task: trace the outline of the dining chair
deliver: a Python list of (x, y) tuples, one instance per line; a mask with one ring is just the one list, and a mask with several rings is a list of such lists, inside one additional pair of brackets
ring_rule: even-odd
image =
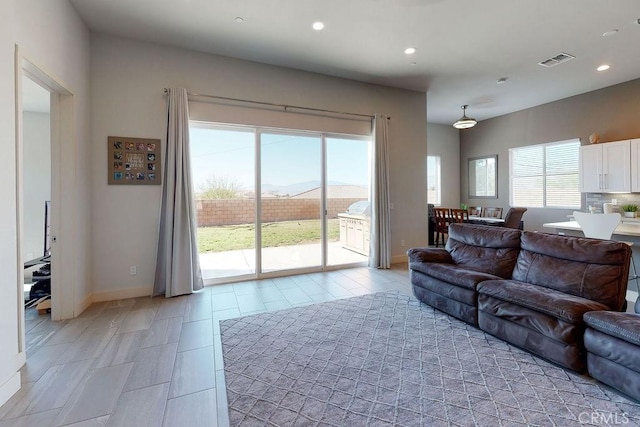
[(445, 240), (444, 236), (446, 233), (448, 237), (448, 228), (450, 217), (450, 208), (433, 208), (435, 223), (435, 245), (437, 248), (441, 239), (443, 247), (445, 244)]
[(467, 210), (465, 209), (456, 209), (452, 208), (451, 210), (450, 208), (451, 223), (460, 223), (469, 222), (469, 215)]
[(503, 210), (502, 208), (494, 207), (483, 207), (482, 209), (481, 216), (483, 217), (502, 218), (502, 214)]
[(482, 212), (482, 207), (468, 207), (468, 215), (473, 216), (481, 216)]
[(619, 213), (601, 214), (594, 214), (576, 211), (574, 211), (573, 214), (574, 218), (582, 230), (585, 237), (595, 238), (607, 240), (610, 240), (613, 232), (621, 222), (621, 217)]
[[(574, 218), (582, 230), (585, 237), (595, 238), (607, 240), (610, 240), (614, 230), (617, 228), (621, 221), (621, 215), (618, 213), (596, 214), (574, 211), (573, 214)], [(635, 280), (636, 288), (639, 294), (636, 300), (634, 310), (636, 313), (640, 313), (640, 286), (634, 260), (632, 254), (629, 275), (628, 281)], [(625, 241), (620, 242), (632, 247), (634, 242)]]
[(524, 214), (527, 210), (527, 208), (519, 207), (511, 207), (507, 212), (505, 216), (505, 221), (503, 226), (507, 228), (520, 229), (521, 227), (521, 221)]

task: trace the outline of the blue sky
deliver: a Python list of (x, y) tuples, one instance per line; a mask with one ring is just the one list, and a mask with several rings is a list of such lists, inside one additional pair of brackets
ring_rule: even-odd
[[(194, 190), (198, 188), (210, 175), (234, 177), (246, 189), (253, 189), (255, 165), (255, 137), (253, 132), (192, 127), (190, 131), (190, 148)], [(262, 184), (284, 186), (303, 182), (320, 180), (321, 137), (263, 133), (261, 142), (262, 158)], [(327, 181), (367, 186), (368, 166), (368, 141), (327, 138)]]

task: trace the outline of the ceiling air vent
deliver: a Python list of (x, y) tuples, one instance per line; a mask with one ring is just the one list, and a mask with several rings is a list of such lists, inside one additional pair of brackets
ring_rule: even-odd
[(563, 52), (563, 53), (557, 55), (551, 58), (542, 61), (537, 64), (541, 65), (541, 66), (550, 68), (575, 58), (575, 56), (568, 54)]

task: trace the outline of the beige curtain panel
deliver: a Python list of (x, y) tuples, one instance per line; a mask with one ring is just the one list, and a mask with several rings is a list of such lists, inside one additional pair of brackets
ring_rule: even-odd
[(375, 268), (391, 268), (390, 227), (389, 188), (388, 130), (388, 116), (376, 113), (373, 125), (374, 129), (372, 165), (371, 206), (371, 220), (369, 266)]
[(154, 295), (163, 294), (167, 297), (189, 294), (196, 290), (202, 289), (203, 285), (197, 249), (195, 211), (192, 196), (192, 191), (189, 149), (189, 116), (187, 91), (183, 88), (172, 88), (167, 90), (168, 106), (167, 144), (165, 160), (165, 176), (163, 187), (154, 291)]

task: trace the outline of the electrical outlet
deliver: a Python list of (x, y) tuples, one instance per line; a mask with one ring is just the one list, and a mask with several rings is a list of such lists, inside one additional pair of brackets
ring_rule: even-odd
[(389, 208), (390, 210), (394, 210), (394, 203), (389, 203)]
[(137, 273), (137, 266), (130, 266), (130, 275), (136, 275)]
[(405, 247), (405, 240), (403, 240), (405, 239), (401, 240), (401, 246), (404, 247)]

